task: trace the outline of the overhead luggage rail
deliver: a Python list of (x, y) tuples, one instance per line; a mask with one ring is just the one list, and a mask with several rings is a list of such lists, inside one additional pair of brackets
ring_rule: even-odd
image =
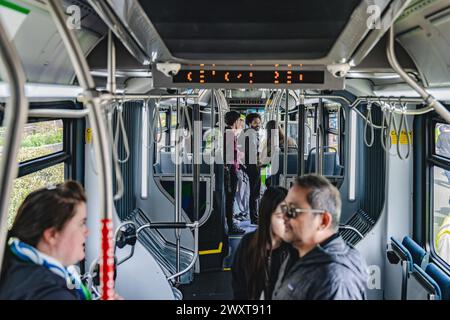
[(17, 158), (24, 126), (27, 120), (28, 104), (25, 94), (25, 88), (24, 86), (26, 79), (24, 71), (19, 59), (19, 55), (9, 39), (5, 29), (0, 21), (0, 56), (3, 62), (4, 78), (8, 81), (11, 93), (8, 107), (6, 109), (5, 123), (3, 124), (6, 128), (6, 135), (0, 163), (0, 273), (3, 262), (3, 259), (8, 228), (8, 209), (11, 196), (12, 183), (17, 174), (18, 168)]

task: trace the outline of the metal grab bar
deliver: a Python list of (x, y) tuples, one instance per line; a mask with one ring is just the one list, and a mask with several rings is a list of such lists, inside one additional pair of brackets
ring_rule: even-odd
[(13, 179), (16, 177), (18, 169), (17, 156), (19, 149), (24, 126), (27, 120), (28, 102), (25, 95), (25, 89), (24, 84), (26, 80), (25, 73), (19, 59), (19, 55), (9, 39), (2, 22), (0, 20), (0, 54), (5, 72), (4, 77), (9, 83), (11, 95), (5, 119), (7, 128), (6, 133), (5, 142), (0, 163), (0, 273), (2, 266), (7, 234), (8, 230), (8, 208), (10, 200)]
[(418, 93), (428, 105), (433, 107), (436, 112), (448, 123), (450, 123), (450, 112), (435, 98), (430, 94), (421, 86), (412, 79), (404, 70), (400, 65), (396, 57), (394, 46), (394, 27), (390, 27), (389, 34), (387, 46), (387, 57), (392, 67), (408, 85)]
[(147, 228), (156, 229), (175, 229), (194, 228), (194, 256), (192, 260), (188, 266), (183, 270), (172, 275), (166, 278), (169, 281), (171, 281), (186, 273), (193, 267), (199, 256), (198, 251), (198, 233), (199, 225), (198, 221), (192, 223), (180, 222), (168, 222), (150, 223), (143, 225), (138, 228), (136, 233), (138, 237), (141, 231)]
[(93, 130), (99, 139), (94, 139), (94, 146), (96, 154), (100, 159), (98, 162), (99, 167), (98, 181), (99, 179), (98, 191), (100, 200), (99, 205), (99, 211), (102, 215), (102, 219), (101, 223), (102, 227), (102, 237), (101, 241), (102, 255), (100, 273), (100, 279), (102, 294), (102, 299), (112, 299), (114, 296), (114, 265), (112, 241), (113, 209), (112, 175), (111, 168), (111, 157), (108, 146), (107, 129), (102, 117), (102, 113), (99, 96), (95, 89), (95, 83), (89, 71), (89, 68), (80, 45), (75, 35), (66, 25), (66, 17), (58, 0), (47, 0), (48, 7), (71, 60), (79, 83), (85, 92), (84, 96), (87, 98), (86, 105), (90, 112), (89, 117)]
[[(114, 257), (116, 257), (116, 252), (117, 244), (116, 246), (118, 235), (118, 234), (123, 227), (129, 225), (133, 225), (137, 231), (138, 227), (138, 226), (135, 222), (131, 221), (126, 221), (122, 223), (116, 228), (116, 230), (114, 234)], [(128, 260), (133, 256), (135, 248), (134, 244), (129, 255), (120, 261), (117, 262), (117, 266), (118, 266)], [(136, 236), (137, 236), (137, 232), (136, 231)]]
[[(109, 101), (114, 100), (130, 101), (154, 99), (159, 99), (161, 100), (175, 98), (199, 98), (199, 96), (190, 94), (183, 95), (179, 94), (171, 95), (152, 95), (138, 94), (140, 95), (132, 94), (117, 94), (103, 93), (98, 95), (101, 100)], [(83, 103), (89, 102), (92, 98), (84, 94), (82, 94), (77, 97), (77, 101)]]
[(33, 117), (38, 118), (65, 118), (70, 119), (83, 118), (89, 115), (89, 110), (87, 109), (76, 110), (62, 109), (30, 109), (28, 112), (28, 117), (31, 118)]
[[(373, 96), (365, 96), (359, 97), (352, 102), (348, 99), (344, 97), (336, 95), (330, 95), (308, 94), (303, 96), (305, 99), (312, 98), (320, 98), (332, 100), (339, 100), (347, 104), (348, 104), (349, 108), (354, 108), (358, 115), (364, 119), (367, 119), (360, 111), (355, 108), (357, 106), (362, 102), (369, 101), (376, 101), (380, 104), (373, 104), (378, 106), (383, 108), (383, 102), (393, 102), (393, 101), (401, 103), (401, 102), (414, 103), (427, 103), (422, 98), (408, 97), (393, 97), (379, 96), (381, 97)], [(425, 114), (433, 110), (432, 106), (429, 105), (419, 109), (407, 110), (406, 115), (412, 115), (412, 116)], [(397, 114), (401, 114), (404, 112), (400, 109), (393, 108), (393, 112)], [(381, 127), (374, 125), (374, 128), (381, 129)]]
[(172, 280), (177, 278), (186, 273), (191, 269), (193, 268), (197, 260), (199, 255), (198, 250), (199, 225), (197, 221), (192, 224), (188, 225), (192, 228), (194, 228), (194, 256), (190, 264), (183, 270), (167, 278), (168, 281), (172, 281)]

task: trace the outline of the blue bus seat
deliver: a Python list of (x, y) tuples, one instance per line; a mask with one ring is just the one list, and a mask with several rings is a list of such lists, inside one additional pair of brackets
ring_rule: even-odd
[[(391, 248), (400, 261), (403, 261), (407, 262), (407, 271), (412, 273), (413, 269), (413, 259), (411, 254), (407, 248), (401, 243), (397, 240), (392, 237), (390, 238), (391, 242)], [(399, 261), (396, 261), (393, 259), (390, 251), (387, 251), (387, 253), (388, 259), (391, 264), (397, 264)]]
[[(326, 151), (323, 155), (323, 176), (338, 176), (342, 174), (343, 167), (339, 165), (339, 159), (337, 151), (334, 147), (323, 146), (324, 149), (331, 149), (335, 152)], [(316, 148), (312, 148), (309, 152), (306, 163), (305, 173), (311, 173), (315, 172), (315, 166)]]
[(175, 172), (175, 165), (173, 161), (172, 160), (172, 153), (168, 151), (160, 151), (159, 157), (160, 161), (159, 163), (160, 165), (161, 173), (164, 174), (174, 174)]
[(412, 276), (409, 278), (408, 283), (407, 300), (440, 300), (442, 295), (440, 288), (437, 282), (429, 275), (418, 265), (414, 263)]
[[(159, 162), (160, 172), (163, 174), (169, 174), (174, 175), (175, 173), (175, 163), (172, 158), (174, 154), (173, 152), (167, 151), (160, 151), (159, 156)], [(182, 173), (185, 174), (192, 174), (192, 159), (191, 155), (185, 155), (185, 157), (182, 164)]]
[(425, 269), (426, 265), (428, 264), (429, 256), (427, 252), (412, 239), (410, 237), (406, 236), (403, 239), (402, 243), (408, 250), (411, 254), (414, 263), (421, 267), (423, 269)]
[(401, 261), (402, 272), (401, 270), (402, 278), (400, 296), (401, 300), (406, 300), (407, 296), (408, 286), (408, 279), (409, 275), (413, 272), (413, 259), (411, 254), (405, 246), (397, 240), (392, 237), (390, 239), (391, 241), (386, 253), (388, 261), (392, 264), (397, 264)]
[(439, 286), (441, 290), (441, 299), (444, 300), (450, 300), (450, 277), (439, 268), (438, 266), (433, 263), (429, 263), (425, 268), (425, 272), (432, 278), (434, 279)]
[(161, 168), (161, 164), (159, 163), (155, 163), (154, 166), (154, 171), (156, 174), (160, 174), (162, 173)]
[[(298, 173), (297, 167), (298, 163), (298, 153), (287, 153), (287, 174), (293, 175), (297, 175)], [(279, 167), (278, 172), (279, 174), (283, 174), (284, 164), (284, 153), (280, 151), (279, 158)]]

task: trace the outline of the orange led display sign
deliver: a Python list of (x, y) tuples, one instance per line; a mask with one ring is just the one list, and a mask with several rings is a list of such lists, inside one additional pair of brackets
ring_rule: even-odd
[(319, 70), (315, 71), (311, 70), (305, 71), (300, 71), (288, 70), (284, 71), (280, 70), (276, 71), (270, 70), (255, 70), (251, 71), (235, 70), (180, 70), (173, 78), (173, 83), (212, 84), (228, 83), (245, 84), (324, 84), (325, 80), (325, 76), (324, 71)]

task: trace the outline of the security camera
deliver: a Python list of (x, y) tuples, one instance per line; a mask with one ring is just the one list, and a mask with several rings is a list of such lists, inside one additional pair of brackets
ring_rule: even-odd
[(335, 64), (329, 65), (327, 67), (328, 70), (334, 77), (339, 78), (345, 77), (351, 67), (350, 66), (348, 63), (339, 63)]
[(158, 70), (163, 73), (168, 77), (174, 76), (178, 73), (181, 68), (181, 64), (175, 63), (158, 63), (157, 65), (156, 63), (157, 70)]

